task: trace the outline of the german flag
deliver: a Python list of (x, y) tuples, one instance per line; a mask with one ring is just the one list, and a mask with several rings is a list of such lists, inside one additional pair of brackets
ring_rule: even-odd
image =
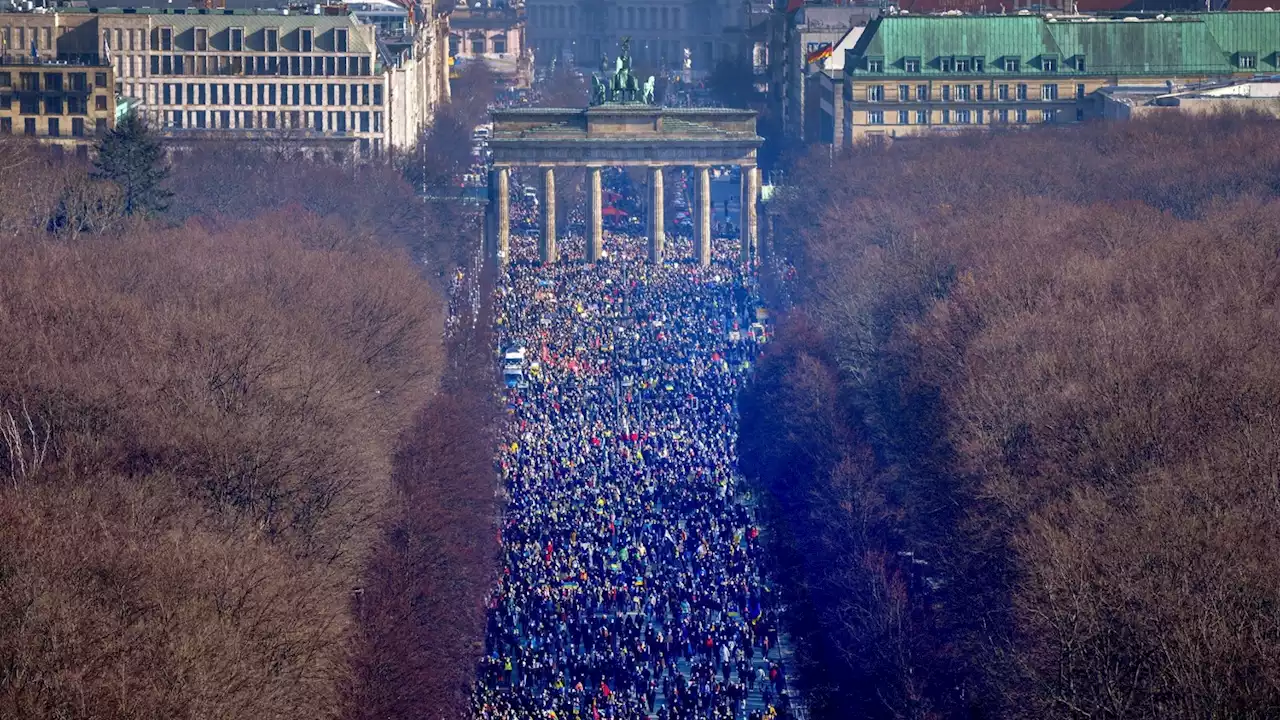
[(824, 43), (806, 54), (806, 64), (810, 64), (819, 62), (829, 57), (833, 54), (833, 45), (830, 43)]

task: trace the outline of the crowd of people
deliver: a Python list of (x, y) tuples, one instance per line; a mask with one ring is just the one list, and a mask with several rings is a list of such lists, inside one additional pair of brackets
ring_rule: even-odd
[(748, 327), (757, 309), (752, 276), (735, 268), (736, 242), (715, 242), (715, 263), (706, 269), (691, 262), (692, 243), (675, 238), (668, 246), (668, 264), (648, 265), (645, 237), (611, 231), (605, 237), (606, 261), (590, 266), (581, 262), (582, 238), (571, 234), (561, 239), (562, 263), (536, 265), (536, 236), (512, 236), (512, 259), (496, 290), (495, 316), (501, 351), (524, 348), (525, 380), (507, 391), (509, 429), (498, 460), (510, 499), (501, 532), (503, 569), (489, 601), (486, 649), (474, 686), (473, 713), (478, 720), (540, 719), (763, 720), (793, 717), (791, 692), (779, 645), (779, 620), (752, 503), (736, 468), (736, 393), (757, 348)]

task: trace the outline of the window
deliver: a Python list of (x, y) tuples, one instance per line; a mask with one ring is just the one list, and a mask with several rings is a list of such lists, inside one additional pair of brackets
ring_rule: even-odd
[(911, 98), (911, 89), (909, 85), (898, 85), (898, 98), (899, 102), (908, 102)]
[(1048, 101), (1057, 100), (1058, 98), (1058, 88), (1057, 84), (1046, 84), (1042, 86), (1042, 100)]
[(31, 72), (20, 73), (20, 89), (24, 91), (37, 92), (40, 90), (39, 83), (39, 74)]
[(998, 119), (1000, 123), (1009, 123), (1009, 111), (1006, 109), (1002, 109), (998, 111)]
[(1076, 99), (1083, 99), (1086, 94), (1086, 86), (1083, 84), (1076, 84)]
[(493, 40), (493, 52), (496, 54), (505, 54), (507, 50), (506, 38), (505, 35), (496, 35)]
[(194, 30), (195, 46), (195, 51), (200, 52), (204, 52), (208, 51), (208, 32), (207, 28), (197, 28)]
[(335, 50), (338, 52), (348, 52), (348, 30), (345, 28), (337, 28), (335, 31)]
[(969, 71), (969, 61), (966, 59), (957, 59), (954, 61), (955, 65), (955, 72), (960, 73)]
[(867, 102), (882, 102), (884, 99), (884, 89), (883, 85), (872, 85), (867, 87)]
[(95, 119), (95, 132), (99, 134), (104, 134), (107, 130), (107, 123), (106, 119), (102, 118)]
[(939, 62), (940, 71), (944, 73), (951, 73), (953, 64), (951, 58), (941, 58)]
[(906, 110), (899, 110), (898, 113), (898, 124), (903, 125), (909, 124), (910, 118), (910, 112)]
[(958, 110), (956, 113), (956, 124), (971, 124), (972, 120), (970, 110)]
[(880, 59), (869, 59), (867, 62), (867, 70), (871, 73), (878, 73), (883, 72), (883, 61)]
[(12, 96), (8, 94), (0, 94), (0, 109), (6, 110), (10, 110), (12, 106)]
[(95, 97), (95, 109), (99, 111), (103, 111), (107, 110), (107, 99), (104, 95), (99, 95)]
[(929, 100), (929, 86), (923, 84), (916, 87), (916, 100), (922, 102)]
[(884, 115), (883, 111), (868, 111), (868, 124), (875, 125), (880, 125), (884, 124)]
[(36, 122), (35, 118), (26, 118), (24, 121), (24, 135), (29, 136), (34, 136), (36, 133)]
[(66, 97), (67, 113), (73, 115), (85, 113), (85, 104), (82, 98), (74, 96)]
[(1084, 56), (1077, 56), (1075, 59), (1075, 70), (1079, 72), (1086, 72), (1086, 62)]
[(87, 74), (82, 72), (71, 73), (71, 86), (73, 91), (80, 92), (88, 91)]
[(229, 29), (229, 50), (233, 52), (240, 52), (244, 50), (244, 28), (234, 27)]
[(978, 73), (984, 73), (984, 58), (978, 57), (972, 58), (972, 64), (973, 72)]
[(0, 118), (0, 134), (11, 135), (13, 130), (12, 123), (12, 118)]
[(1076, 110), (1076, 122), (1084, 122), (1084, 111), (1081, 107)]
[(950, 110), (946, 109), (941, 111), (941, 124), (950, 124), (951, 120), (950, 115)]
[(928, 124), (928, 115), (927, 111), (921, 110), (915, 112), (915, 116), (916, 124), (924, 125)]
[(166, 51), (172, 50), (172, 37), (173, 31), (171, 27), (159, 28), (159, 50)]
[(63, 99), (60, 97), (46, 97), (45, 104), (46, 114), (57, 115), (61, 115), (63, 111)]
[(22, 98), (20, 101), (20, 113), (24, 115), (36, 115), (40, 114), (39, 99), (37, 96), (32, 98)]
[(267, 28), (264, 32), (264, 49), (268, 52), (279, 52), (279, 28)]
[(942, 101), (946, 102), (951, 100), (951, 85), (942, 85)]
[(976, 99), (978, 101), (984, 101), (984, 85), (975, 85)]
[(984, 124), (985, 120), (984, 119), (984, 110), (980, 109), (976, 111), (976, 120), (977, 124)]
[(47, 123), (49, 137), (60, 137), (60, 123), (58, 118), (48, 118)]
[(383, 93), (383, 88), (381, 84), (375, 84), (373, 87), (373, 105), (382, 105), (383, 103), (382, 97)]
[(1016, 112), (1016, 123), (1024, 124), (1028, 122), (1027, 111), (1026, 109), (1018, 109)]
[(956, 100), (963, 102), (970, 100), (970, 86), (966, 85), (957, 85), (955, 89), (956, 93)]
[(3, 72), (0, 72), (0, 87), (10, 87), (12, 84), (11, 73), (7, 71)]
[(1028, 85), (1024, 83), (1017, 84), (1016, 95), (1016, 100), (1028, 100)]
[(1004, 67), (1004, 71), (1014, 73), (1020, 72), (1020, 60), (1017, 58), (1013, 58), (1005, 57), (1003, 63)]
[(313, 29), (309, 28), (304, 28), (299, 31), (299, 52), (313, 52)]
[(920, 62), (919, 58), (907, 58), (904, 62), (904, 71), (911, 73), (916, 73), (920, 72)]
[(1055, 58), (1042, 58), (1041, 67), (1044, 72), (1056, 72), (1057, 68), (1057, 62)]
[(1257, 58), (1255, 53), (1238, 53), (1237, 58), (1237, 64), (1240, 69), (1256, 69), (1257, 65)]
[(45, 90), (53, 92), (61, 92), (63, 89), (63, 77), (61, 73), (45, 73)]
[(1057, 111), (1053, 109), (1045, 109), (1042, 114), (1042, 121), (1045, 123), (1055, 123), (1057, 116)]

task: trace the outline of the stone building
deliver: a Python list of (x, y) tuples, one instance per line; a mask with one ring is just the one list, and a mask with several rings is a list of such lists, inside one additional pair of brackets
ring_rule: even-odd
[(500, 4), (491, 0), (477, 0), (470, 6), (463, 0), (459, 0), (458, 5), (449, 15), (449, 36), (450, 54), (459, 65), (481, 62), (511, 86), (525, 88), (531, 85), (533, 77), (533, 56), (525, 41), (526, 29), (526, 18), (524, 6)]
[(115, 93), (134, 100), (156, 129), (169, 137), (273, 137), (287, 139), (325, 138), (347, 140), (355, 152), (370, 154), (412, 146), (438, 103), (447, 98), (447, 21), (432, 16), (422, 18), (407, 49), (395, 54), (378, 47), (373, 26), (360, 23), (350, 14), (291, 14), (287, 11), (103, 9), (84, 12), (0, 13), (0, 40), (25, 48), (29, 42), (39, 58), (104, 62), (114, 67)]
[(686, 49), (690, 52), (693, 72), (700, 74), (708, 72), (720, 61), (739, 59), (746, 27), (750, 24), (751, 3), (743, 0), (526, 0), (530, 44), (538, 64), (544, 66), (554, 59), (561, 63), (570, 62), (583, 67), (597, 67), (602, 56), (618, 45), (624, 36), (632, 37), (632, 51), (638, 68), (679, 68)]
[(114, 127), (116, 105), (111, 65), (89, 62), (65, 61), (59, 62), (26, 54), (0, 56), (0, 135), (19, 135), (36, 138), (45, 143), (69, 149), (87, 148), (95, 135)]
[(888, 16), (872, 21), (845, 58), (842, 138), (846, 144), (865, 138), (885, 138), (1004, 125), (1074, 123), (1101, 116), (1100, 89), (1136, 86), (1175, 86), (1188, 83), (1280, 72), (1280, 14), (1220, 12), (1148, 19), (1020, 15), (1000, 16)]

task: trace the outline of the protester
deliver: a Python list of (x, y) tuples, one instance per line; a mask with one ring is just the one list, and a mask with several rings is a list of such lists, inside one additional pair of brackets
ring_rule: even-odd
[(788, 688), (777, 646), (776, 612), (751, 507), (736, 467), (736, 393), (756, 348), (747, 328), (756, 308), (751, 277), (735, 269), (736, 243), (715, 242), (715, 263), (708, 269), (691, 264), (692, 243), (677, 240), (668, 247), (669, 264), (648, 266), (645, 238), (608, 231), (605, 261), (589, 267), (580, 261), (584, 243), (578, 234), (560, 238), (562, 264), (536, 266), (536, 236), (512, 236), (512, 260), (496, 292), (495, 314), (502, 350), (521, 344), (526, 350), (525, 382), (508, 390), (509, 429), (498, 461), (511, 499), (501, 533), (504, 567), (490, 600), (486, 647), (474, 690), (474, 716), (482, 720), (641, 718), (668, 720), (789, 718)]

